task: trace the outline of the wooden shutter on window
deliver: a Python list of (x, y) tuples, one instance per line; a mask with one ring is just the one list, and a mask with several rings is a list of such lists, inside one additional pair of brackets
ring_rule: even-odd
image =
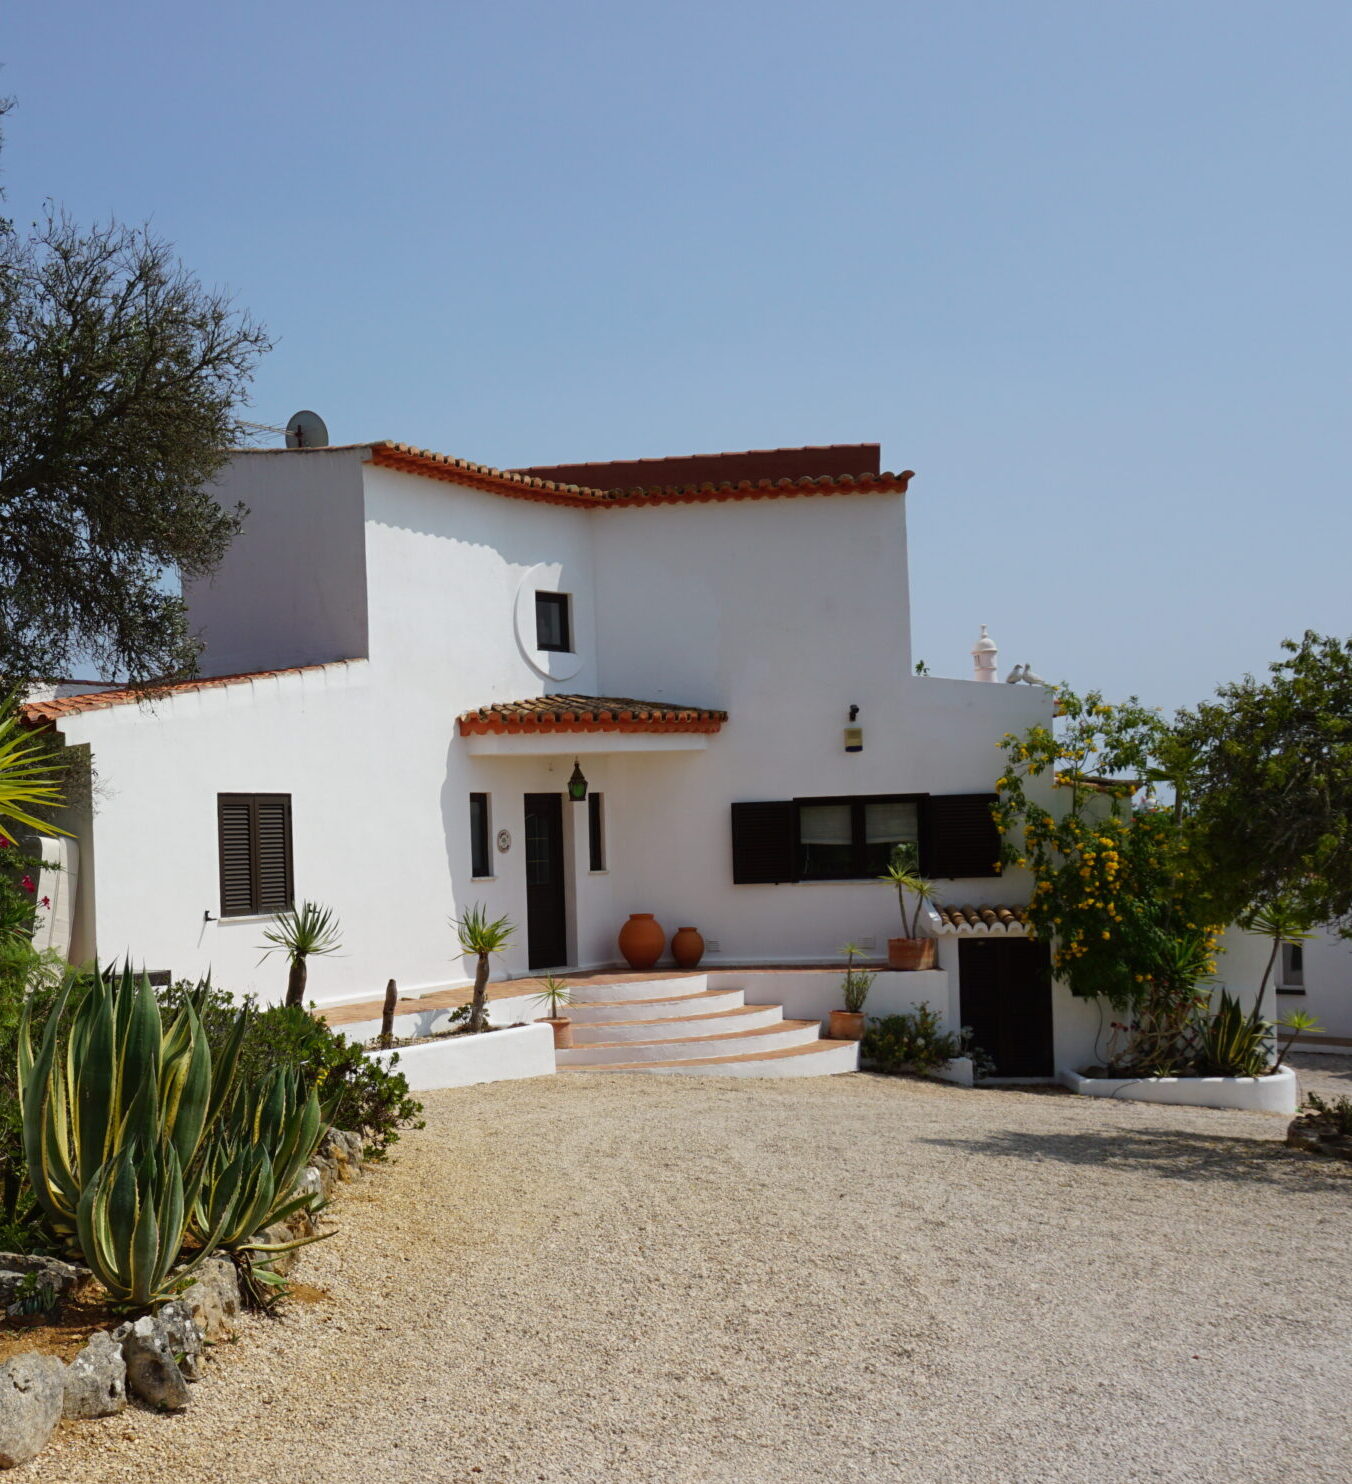
[(290, 797), (286, 795), (260, 795), (255, 797), (256, 817), (256, 911), (260, 913), (277, 912), (292, 904), (292, 870)]
[(221, 886), (221, 916), (246, 915), (253, 911), (252, 826), (252, 800), (248, 795), (218, 795), (218, 830)]
[(735, 884), (767, 884), (797, 881), (797, 808), (793, 801), (732, 803), (733, 880)]
[(922, 874), (941, 879), (999, 876), (1000, 834), (990, 811), (997, 798), (993, 793), (954, 795), (930, 795), (922, 803)]

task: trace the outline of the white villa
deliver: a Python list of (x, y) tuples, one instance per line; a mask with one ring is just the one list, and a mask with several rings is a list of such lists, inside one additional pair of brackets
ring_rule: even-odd
[(504, 471), (392, 442), (237, 454), (218, 483), (221, 504), (249, 508), (243, 531), (213, 579), (185, 589), (193, 624), (205, 642), (201, 677), (144, 704), (117, 689), (65, 686), (27, 711), (92, 757), (92, 799), (65, 821), (79, 839), (79, 864), (58, 887), (73, 960), (131, 955), (151, 971), (280, 999), (286, 970), (259, 952), (269, 914), (302, 898), (330, 905), (342, 921), (343, 955), (313, 962), (309, 991), (321, 1005), (377, 997), (391, 977), (412, 998), (467, 982), (449, 919), (475, 902), (519, 925), (498, 975), (617, 967), (616, 935), (630, 913), (652, 912), (669, 935), (690, 923), (706, 938), (704, 994), (732, 996), (720, 1034), (752, 1033), (737, 987), (811, 1020), (837, 1005), (839, 945), (851, 940), (879, 959), (899, 929), (895, 896), (875, 879), (897, 840), (915, 840), (944, 905), (937, 970), (881, 974), (867, 1009), (875, 1014), (929, 1000), (952, 1026), (972, 1024), (1003, 1075), (1040, 1078), (1092, 1057), (1100, 1010), (1051, 986), (1046, 949), (988, 908), (1018, 907), (1030, 888), (1019, 872), (999, 874), (989, 806), (1004, 734), (1050, 720), (1050, 693), (1039, 686), (994, 684), (994, 655), (982, 650), (970, 681), (912, 673), (905, 508), (910, 473), (880, 473), (877, 445), (822, 447)]

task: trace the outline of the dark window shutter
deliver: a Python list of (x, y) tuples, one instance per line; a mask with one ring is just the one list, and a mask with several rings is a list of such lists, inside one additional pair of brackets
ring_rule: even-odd
[(765, 884), (797, 881), (797, 807), (793, 801), (732, 803), (733, 880), (735, 884)]
[(221, 916), (246, 915), (253, 911), (252, 832), (252, 799), (248, 796), (218, 795), (218, 830), (221, 886)]
[(938, 879), (989, 877), (1000, 875), (1000, 833), (990, 812), (998, 797), (993, 793), (929, 796), (922, 802), (922, 874)]
[(256, 796), (256, 836), (257, 882), (256, 909), (258, 913), (278, 912), (292, 905), (292, 878), (290, 798), (286, 796), (264, 796)]

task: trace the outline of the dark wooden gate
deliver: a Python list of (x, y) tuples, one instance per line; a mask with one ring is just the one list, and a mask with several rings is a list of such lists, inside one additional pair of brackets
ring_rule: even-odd
[(562, 796), (558, 794), (525, 794), (525, 856), (527, 912), (528, 963), (531, 969), (561, 967), (567, 964), (567, 935), (562, 813)]
[(995, 1075), (1006, 1077), (1050, 1077), (1054, 1070), (1050, 953), (1045, 944), (1019, 939), (980, 939), (959, 941), (960, 1000), (962, 1025), (971, 1027), (975, 1043), (995, 1061)]

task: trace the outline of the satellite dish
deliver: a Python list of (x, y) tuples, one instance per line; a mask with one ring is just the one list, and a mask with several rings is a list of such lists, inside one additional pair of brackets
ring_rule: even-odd
[(313, 411), (303, 410), (296, 413), (289, 421), (285, 430), (286, 446), (291, 449), (323, 447), (329, 445), (329, 434), (324, 421)]

